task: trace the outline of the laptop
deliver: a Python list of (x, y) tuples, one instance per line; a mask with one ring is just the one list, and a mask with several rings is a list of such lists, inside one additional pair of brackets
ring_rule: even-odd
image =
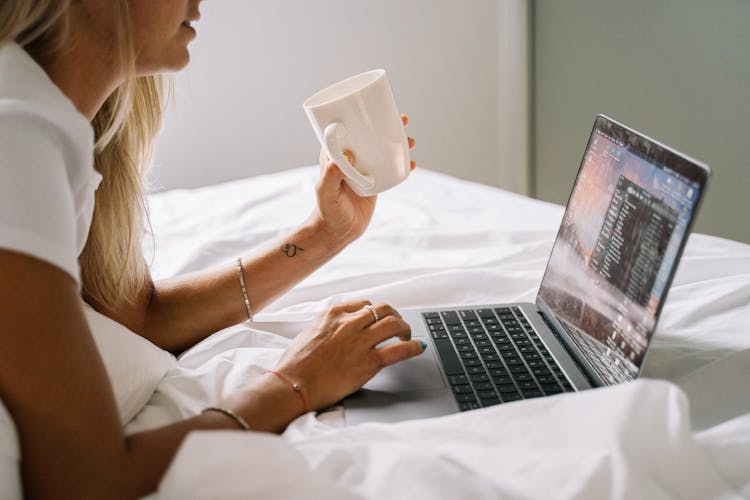
[(401, 311), (416, 337), (429, 343), (425, 354), (385, 368), (356, 393), (343, 400), (347, 425), (370, 421), (389, 422), (443, 415), (522, 400), (618, 384), (638, 377), (668, 291), (710, 175), (709, 167), (645, 136), (601, 114), (595, 120), (535, 302), (529, 303), (470, 305)]

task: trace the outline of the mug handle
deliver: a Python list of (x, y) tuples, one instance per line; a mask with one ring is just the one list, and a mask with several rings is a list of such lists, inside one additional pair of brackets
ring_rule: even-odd
[(346, 131), (345, 127), (341, 124), (337, 122), (333, 122), (326, 127), (323, 135), (326, 148), (330, 158), (331, 158), (347, 177), (349, 181), (353, 183), (358, 187), (360, 191), (368, 191), (374, 187), (374, 180), (372, 176), (362, 174), (352, 165), (343, 153), (344, 148), (341, 145), (341, 137), (345, 135)]

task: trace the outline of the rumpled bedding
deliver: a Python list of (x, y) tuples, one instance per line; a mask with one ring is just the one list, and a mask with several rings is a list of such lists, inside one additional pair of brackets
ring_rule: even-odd
[[(301, 416), (279, 437), (260, 433), (195, 432), (185, 441), (154, 498), (731, 498), (750, 497), (750, 259), (750, 245), (698, 234), (690, 237), (639, 380), (615, 387), (520, 402), (434, 419), (345, 427), (343, 409)], [(371, 226), (364, 236), (248, 323), (219, 331), (181, 356), (164, 378), (150, 401), (126, 428), (128, 433), (155, 427), (195, 414), (273, 366), (287, 344), (314, 314), (339, 301), (364, 298), (402, 308), (534, 300), (564, 208), (418, 168), (405, 183), (381, 195)], [(305, 167), (194, 190), (174, 190), (150, 197), (153, 237), (145, 242), (155, 279), (216, 265), (231, 265), (234, 257), (301, 223), (314, 207), (317, 167)]]

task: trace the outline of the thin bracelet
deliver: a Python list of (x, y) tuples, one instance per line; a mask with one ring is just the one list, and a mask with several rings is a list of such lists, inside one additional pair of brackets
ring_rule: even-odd
[(220, 413), (225, 415), (229, 417), (237, 423), (242, 430), (247, 431), (251, 429), (250, 427), (244, 419), (232, 411), (228, 409), (217, 407), (207, 407), (202, 410), (201, 414), (212, 411)]
[(245, 284), (244, 275), (242, 264), (241, 257), (236, 257), (236, 263), (238, 270), (238, 274), (245, 307), (248, 316), (248, 320), (252, 322), (253, 318), (253, 314), (252, 310), (248, 296)]
[(267, 370), (268, 372), (273, 374), (287, 384), (292, 388), (294, 392), (298, 394), (302, 402), (305, 414), (309, 411), (309, 408), (306, 397), (302, 391), (301, 386), (297, 383), (288, 378), (286, 375), (281, 372), (272, 370)]

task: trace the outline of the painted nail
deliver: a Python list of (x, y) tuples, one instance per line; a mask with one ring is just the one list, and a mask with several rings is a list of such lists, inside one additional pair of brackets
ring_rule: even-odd
[(421, 341), (421, 346), (424, 351), (427, 347), (427, 343), (425, 341)]

